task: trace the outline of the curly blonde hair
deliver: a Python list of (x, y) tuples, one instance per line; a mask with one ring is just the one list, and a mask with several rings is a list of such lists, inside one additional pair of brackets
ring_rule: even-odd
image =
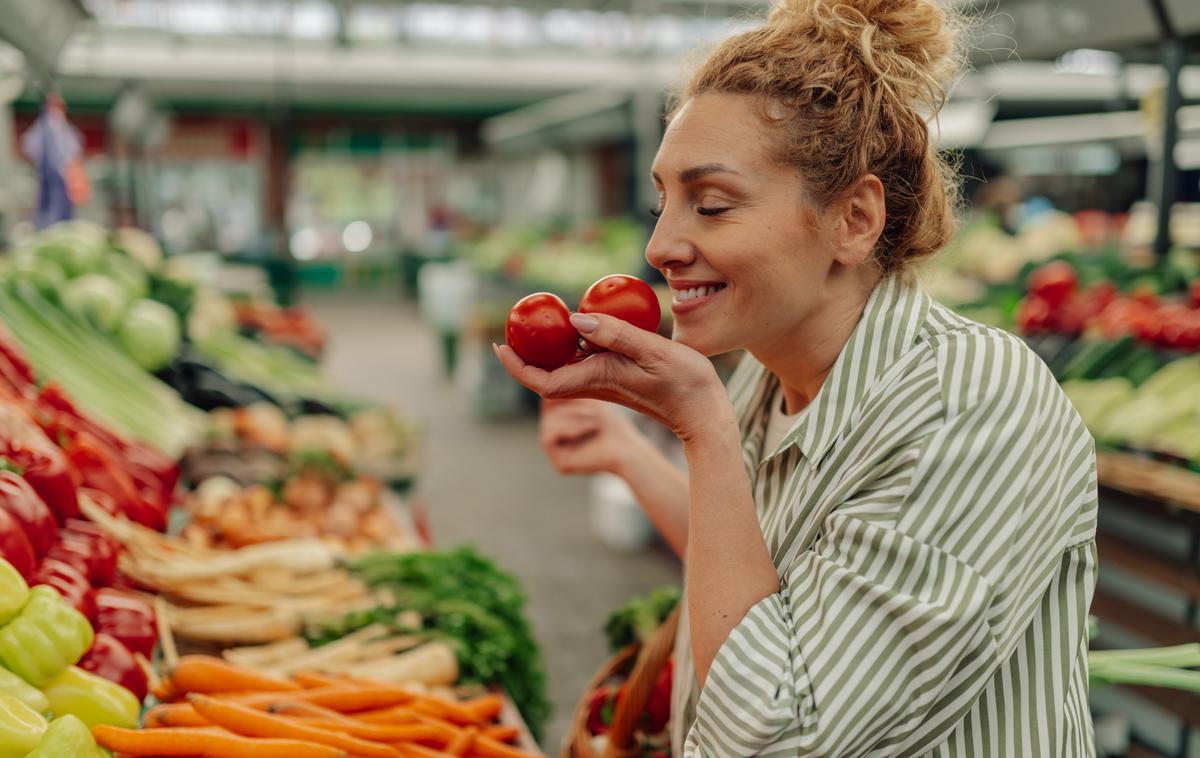
[(762, 117), (778, 130), (779, 159), (798, 169), (814, 204), (824, 209), (864, 175), (875, 174), (884, 185), (887, 213), (884, 228), (874, 255), (884, 275), (896, 273), (943, 248), (953, 236), (958, 192), (955, 161), (939, 152), (930, 137), (926, 119), (936, 116), (946, 98), (943, 84), (961, 71), (963, 58), (958, 43), (961, 18), (942, 9), (935, 0), (785, 0), (774, 7), (765, 25), (727, 39), (709, 55), (680, 94), (678, 104), (703, 93), (729, 93), (759, 96)]

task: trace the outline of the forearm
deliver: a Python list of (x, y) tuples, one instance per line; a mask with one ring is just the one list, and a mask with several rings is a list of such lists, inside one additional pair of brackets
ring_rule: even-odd
[(703, 685), (714, 657), (733, 629), (756, 603), (779, 590), (778, 575), (761, 530), (750, 485), (742, 459), (739, 429), (730, 409), (712, 422), (710, 429), (684, 444), (689, 464), (688, 575), (688, 602), (694, 661), (699, 680)]
[(628, 483), (647, 516), (675, 553), (682, 558), (686, 551), (688, 535), (688, 482), (686, 474), (669, 460), (650, 440), (638, 434), (635, 442), (631, 443), (616, 473)]

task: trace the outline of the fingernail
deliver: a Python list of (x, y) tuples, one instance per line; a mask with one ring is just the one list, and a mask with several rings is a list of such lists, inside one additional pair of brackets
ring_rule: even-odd
[(585, 314), (575, 313), (570, 315), (570, 322), (579, 332), (589, 333), (595, 330), (598, 325), (598, 319), (591, 315)]

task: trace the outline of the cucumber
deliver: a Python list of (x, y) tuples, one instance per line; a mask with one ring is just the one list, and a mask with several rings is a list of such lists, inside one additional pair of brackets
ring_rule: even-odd
[(1090, 379), (1099, 377), (1105, 366), (1128, 352), (1134, 345), (1133, 338), (1126, 336), (1115, 342), (1103, 341), (1085, 343), (1064, 367), (1060, 379), (1064, 380), (1085, 378)]

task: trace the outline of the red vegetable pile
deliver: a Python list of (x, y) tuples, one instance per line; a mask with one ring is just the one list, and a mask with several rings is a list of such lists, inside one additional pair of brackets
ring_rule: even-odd
[(125, 687), (142, 699), (149, 689), (145, 669), (136, 656), (151, 657), (157, 637), (156, 618), (151, 608), (140, 599), (113, 587), (125, 583), (118, 570), (119, 544), (80, 514), (79, 499), (88, 497), (110, 513), (121, 515), (151, 528), (165, 531), (167, 510), (174, 496), (179, 470), (172, 459), (148, 447), (122, 438), (80, 412), (56, 384), (37, 385), (29, 364), (7, 335), (0, 333), (0, 556), (11, 563), (32, 585), (44, 584), (55, 588), (69, 604), (86, 616), (96, 632), (94, 644), (79, 666)]
[(1028, 279), (1026, 296), (1019, 304), (1016, 317), (1018, 329), (1024, 334), (1055, 333), (1077, 334), (1094, 330), (1110, 341), (1129, 335), (1142, 342), (1166, 349), (1192, 352), (1200, 350), (1200, 280), (1192, 281), (1187, 301), (1172, 303), (1145, 289), (1120, 294), (1111, 282), (1100, 282), (1087, 289), (1080, 289), (1077, 274), (1071, 265), (1063, 261), (1051, 261), (1034, 270)]

